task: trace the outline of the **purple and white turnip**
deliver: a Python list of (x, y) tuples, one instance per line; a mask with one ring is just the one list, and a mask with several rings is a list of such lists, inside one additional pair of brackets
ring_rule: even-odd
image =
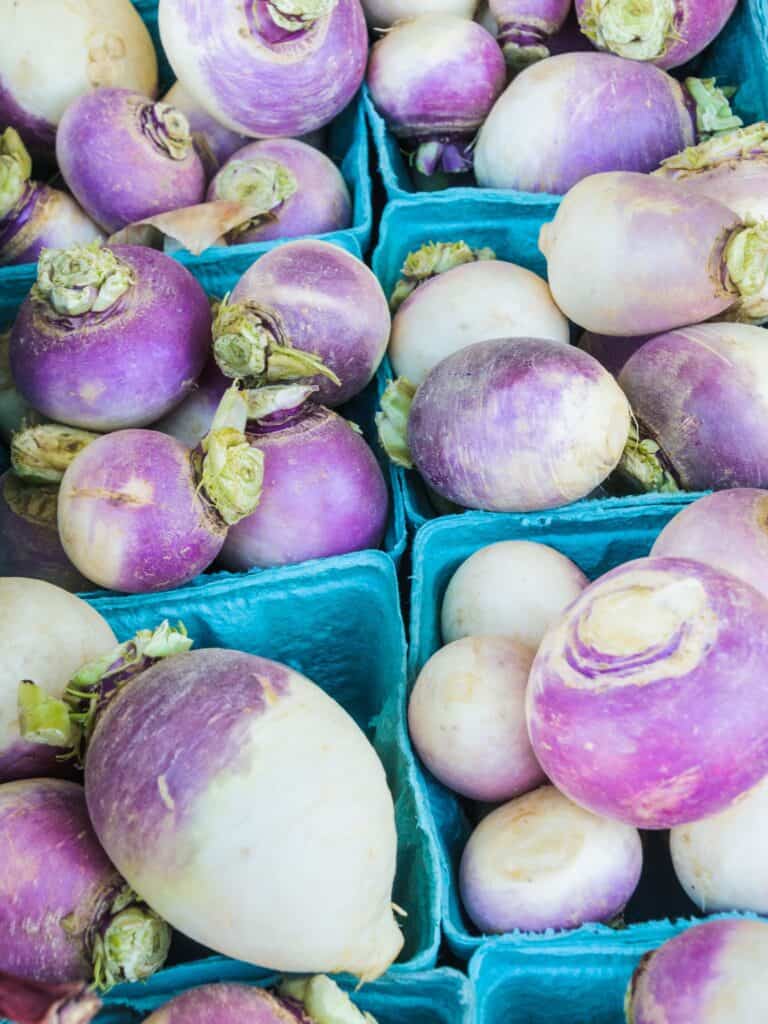
[(468, 263), (479, 261), (493, 261), (497, 258), (495, 252), (487, 246), (476, 250), (463, 241), (452, 242), (429, 242), (408, 253), (400, 268), (400, 275), (390, 295), (390, 309), (395, 313), (413, 291), (433, 278), (450, 270)]
[(606, 574), (587, 588), (544, 637), (532, 667), (527, 694), (528, 728), (534, 751), (547, 776), (570, 799), (589, 810), (642, 828), (661, 829), (691, 822), (722, 810), (768, 774), (768, 701), (762, 698), (768, 687), (768, 600), (750, 585), (729, 574), (696, 561), (679, 558), (648, 558), (629, 562)]
[(230, 129), (248, 136), (284, 137), (301, 136), (330, 122), (352, 100), (363, 79), (367, 54), (367, 28), (359, 0), (276, 0), (214, 8), (181, 0), (159, 0), (159, 27), (163, 47), (181, 85), (214, 119)]
[(584, 497), (601, 484), (619, 463), (630, 429), (630, 406), (613, 377), (591, 357), (575, 347), (544, 339), (510, 338), (478, 342), (444, 359), (428, 375), (417, 391), (403, 379), (390, 384), (382, 399), (382, 412), (376, 417), (382, 444), (394, 462), (418, 469), (426, 484), (441, 497), (464, 507), (493, 511), (520, 512), (557, 507)]
[(446, 589), (441, 610), (441, 627), (443, 642), (447, 644), (464, 637), (491, 635), (509, 637), (536, 650), (547, 630), (588, 584), (588, 579), (580, 569), (562, 553), (549, 546), (535, 542), (511, 540), (499, 542), (480, 548), (460, 565), (451, 578)]
[(638, 425), (638, 434), (628, 446), (620, 468), (622, 475), (640, 490), (695, 490), (768, 487), (768, 330), (741, 323), (707, 323), (672, 331), (648, 340), (625, 364), (618, 381), (628, 398)]
[(64, 180), (85, 211), (109, 233), (157, 214), (202, 202), (205, 194), (205, 170), (194, 148), (186, 116), (168, 104), (152, 101), (142, 94), (123, 89), (102, 88), (78, 98), (65, 110), (56, 134), (56, 158)]
[(537, 63), (517, 75), (492, 108), (481, 129), (473, 157), (477, 181), (481, 187), (562, 194), (588, 175), (609, 171), (652, 172), (665, 159), (694, 144), (705, 133), (736, 127), (742, 122), (732, 115), (726, 99), (713, 80), (687, 78), (683, 84), (658, 68), (606, 54), (583, 52), (561, 54)]
[(38, 262), (37, 281), (20, 310), (11, 333), (9, 353), (11, 371), (18, 391), (34, 409), (60, 423), (101, 431), (151, 424), (181, 402), (202, 370), (210, 346), (211, 316), (206, 293), (186, 268), (161, 252), (137, 246), (87, 247), (45, 251)]
[(506, 69), (503, 54), (493, 36), (475, 22), (449, 14), (425, 14), (397, 24), (372, 47), (367, 74), (367, 83), (373, 103), (394, 134), (413, 150), (415, 167), (423, 174), (430, 175), (440, 170), (449, 173), (463, 173), (472, 167), (471, 142), (506, 83)]
[(35, 981), (57, 983), (93, 980), (98, 988), (108, 988), (122, 981), (135, 981), (149, 977), (163, 965), (170, 945), (170, 928), (136, 896), (108, 859), (90, 825), (83, 787), (70, 781), (38, 778), (0, 784), (0, 921), (7, 940), (0, 950), (0, 970)]
[(214, 328), (214, 352), (218, 365), (228, 377), (250, 379), (266, 372), (268, 383), (300, 377), (317, 386), (314, 400), (335, 408), (359, 393), (372, 379), (385, 354), (391, 323), (387, 301), (377, 279), (361, 260), (337, 246), (322, 241), (300, 240), (278, 246), (260, 258), (241, 278), (218, 314)]
[(35, 262), (44, 248), (64, 248), (72, 245), (103, 241), (104, 235), (70, 196), (59, 190), (31, 180), (32, 164), (28, 153), (17, 131), (9, 126), (0, 136), (0, 266)]
[(497, 39), (503, 50), (507, 62), (513, 70), (518, 71), (535, 62), (551, 56), (548, 46), (549, 39), (561, 29), (571, 8), (571, 0), (489, 0), (489, 10), (497, 25)]
[(224, 395), (211, 428), (200, 447), (192, 451), (172, 437), (155, 430), (123, 430), (108, 434), (89, 444), (72, 462), (61, 481), (58, 506), (58, 526), (64, 550), (77, 569), (87, 578), (103, 587), (130, 593), (146, 593), (183, 585), (204, 571), (220, 553), (229, 527), (252, 512), (259, 501), (263, 469), (263, 455), (248, 444), (244, 432), (248, 414), (243, 394), (233, 387)]
[(228, 235), (229, 244), (241, 244), (307, 235), (318, 235), (344, 229), (351, 225), (351, 198), (343, 177), (333, 161), (313, 147), (294, 139), (267, 139), (252, 143), (236, 151), (224, 164), (210, 183), (207, 193), (207, 201), (236, 200), (253, 206), (253, 217)]
[(575, 6), (582, 30), (596, 47), (636, 61), (650, 62), (661, 68), (670, 69), (686, 63), (703, 50), (722, 30), (736, 6), (736, 0), (627, 0), (575, 0)]
[(259, 507), (230, 528), (219, 561), (224, 567), (236, 571), (290, 564), (379, 546), (385, 532), (389, 500), (385, 480), (374, 454), (352, 424), (329, 409), (307, 401), (313, 388), (298, 385), (264, 389), (254, 392), (249, 404), (246, 440), (264, 459), (264, 474)]
[(518, 796), (544, 783), (545, 777), (532, 751), (527, 733), (525, 714), (525, 690), (535, 650), (509, 637), (488, 635), (464, 637), (440, 649), (424, 665), (414, 685), (408, 704), (408, 722), (411, 739), (417, 753), (431, 773), (451, 790), (474, 800), (496, 803)]
[(547, 260), (549, 284), (555, 301), (566, 316), (590, 332), (617, 336), (652, 335), (726, 314), (732, 319), (760, 321), (768, 314), (768, 230), (764, 223), (746, 226), (733, 211), (714, 199), (691, 193), (677, 183), (642, 174), (615, 172), (591, 175), (574, 186), (562, 201), (553, 221), (542, 227), (538, 243)]
[(33, 154), (49, 157), (53, 154), (56, 128), (66, 107), (79, 96), (101, 87), (122, 87), (136, 90), (147, 96), (156, 95), (158, 73), (157, 60), (151, 38), (133, 3), (128, 0), (91, 0), (87, 3), (62, 3), (58, 0), (37, 0), (33, 3), (4, 0), (0, 3), (0, 20), (4, 26), (0, 46), (0, 126), (13, 126)]
[[(473, 343), (501, 337), (528, 337), (549, 339), (567, 344), (569, 340), (569, 323), (555, 305), (546, 283), (531, 271), (511, 263), (491, 259), (459, 265), (421, 283), (399, 307), (393, 319), (388, 352), (394, 372), (418, 387), (441, 360)], [(406, 265), (419, 256), (418, 252), (410, 255)]]
[(57, 750), (21, 739), (18, 706), (18, 686), (22, 679), (34, 679), (47, 695), (60, 699), (70, 679), (82, 665), (112, 649), (116, 642), (113, 632), (103, 618), (84, 601), (47, 582), (26, 578), (2, 578), (0, 582), (0, 646), (3, 650), (2, 669), (0, 676), (0, 782), (57, 772)]
[(688, 928), (642, 959), (631, 980), (626, 994), (625, 1009), (628, 1024), (733, 1024), (737, 1022), (762, 1021), (768, 1014), (768, 991), (765, 980), (768, 963), (768, 922), (739, 919), (722, 919), (707, 922)]
[(622, 912), (638, 883), (642, 868), (642, 848), (639, 833), (630, 826), (592, 814), (574, 804), (552, 786), (546, 786), (506, 803), (485, 816), (470, 837), (460, 861), (459, 884), (463, 907), (480, 933), (500, 933), (518, 930), (537, 932), (575, 928), (586, 922), (609, 922)]

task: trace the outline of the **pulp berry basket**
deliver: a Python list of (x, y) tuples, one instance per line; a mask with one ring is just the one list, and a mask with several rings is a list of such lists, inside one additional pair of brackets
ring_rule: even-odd
[[(293, 567), (238, 577), (219, 577), (192, 588), (159, 594), (124, 597), (109, 595), (90, 597), (88, 602), (104, 616), (121, 641), (166, 619), (184, 623), (197, 648), (224, 647), (279, 660), (312, 679), (344, 707), (371, 738), (383, 762), (395, 803), (399, 845), (394, 901), (408, 912), (402, 923), (406, 943), (392, 974), (429, 969), (435, 965), (439, 941), (439, 878), (434, 841), (426, 827), (426, 809), (416, 785), (415, 766), (397, 704), (404, 685), (406, 651), (395, 569), (390, 559), (381, 552), (361, 552), (334, 561), (332, 566)], [(253, 971), (253, 967), (236, 966), (179, 936), (173, 941), (171, 966), (144, 984), (120, 987), (114, 994), (146, 999), (176, 988), (219, 980), (229, 971)]]
[[(764, 73), (768, 60), (768, 13), (762, 0), (741, 0), (723, 31), (701, 55), (683, 67), (673, 70), (676, 77), (717, 77), (719, 84), (737, 87), (737, 92), (731, 103), (733, 109), (747, 124), (765, 118), (768, 114), (768, 76)], [(366, 91), (366, 108), (381, 177), (389, 200), (408, 200), (414, 204), (414, 215), (418, 216), (418, 204), (425, 198), (451, 199), (459, 202), (469, 210), (483, 197), (501, 201), (503, 210), (520, 212), (542, 223), (552, 219), (559, 203), (559, 197), (545, 193), (531, 193), (512, 190), (481, 189), (476, 187), (449, 187), (439, 191), (419, 192), (414, 182), (407, 157), (401, 150), (400, 144), (376, 110), (370, 96)]]
[[(390, 374), (386, 361), (377, 376), (364, 391), (339, 410), (341, 414), (360, 426), (369, 444), (379, 460), (388, 486), (390, 506), (386, 532), (382, 548), (398, 564), (407, 546), (401, 482), (394, 468), (385, 457), (377, 441), (374, 420), (381, 393)], [(233, 288), (239, 277), (239, 271), (233, 263), (213, 259), (206, 262), (197, 262), (189, 268), (210, 296), (220, 297)], [(32, 283), (24, 274), (16, 273), (5, 277), (0, 276), (0, 331), (11, 324)], [(354, 238), (335, 239), (334, 243), (359, 258), (360, 252)], [(0, 469), (7, 465), (7, 450), (0, 443)], [(335, 564), (336, 558), (318, 560), (316, 564)], [(259, 258), (260, 252), (248, 261), (248, 267)], [(201, 580), (209, 579), (211, 575), (204, 575)], [(28, 268), (12, 268), (24, 271)], [(251, 570), (255, 574), (261, 570)]]
[[(406, 973), (390, 972), (378, 981), (367, 984), (358, 991), (353, 990), (354, 982), (350, 979), (340, 979), (341, 986), (349, 992), (357, 1005), (374, 1016), (379, 1024), (474, 1024), (474, 993), (467, 976), (448, 968), (430, 971)], [(118, 987), (107, 997), (104, 1007), (95, 1024), (138, 1024), (165, 1002), (189, 988), (202, 984), (191, 966), (166, 970), (162, 985), (155, 985), (152, 992), (136, 988)], [(245, 965), (219, 959), (217, 981), (268, 986), (277, 980), (274, 975), (258, 975)]]
[[(478, 549), (502, 540), (527, 540), (549, 545), (573, 560), (593, 580), (623, 562), (647, 556), (659, 532), (681, 508), (679, 500), (659, 500), (627, 506), (615, 501), (577, 506), (552, 515), (514, 517), (473, 514), (436, 520), (417, 531), (413, 555), (408, 682), (411, 688), (424, 664), (441, 646), (440, 611), (446, 588), (458, 566)], [(604, 941), (654, 946), (700, 915), (677, 882), (670, 861), (665, 832), (644, 833), (644, 868), (641, 881), (624, 914), (626, 927), (620, 931), (603, 924), (586, 924), (573, 931), (534, 933), (514, 932), (506, 940), (510, 949), (538, 948), (598, 949)], [(469, 959), (486, 938), (476, 930), (462, 909), (457, 882), (459, 861), (473, 826), (474, 807), (445, 788), (419, 764), (418, 780), (430, 813), (428, 823), (440, 854), (443, 933), (451, 950), (459, 959)]]

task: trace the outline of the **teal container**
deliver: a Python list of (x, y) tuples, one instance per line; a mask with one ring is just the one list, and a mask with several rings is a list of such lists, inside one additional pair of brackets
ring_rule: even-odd
[[(351, 993), (356, 1004), (374, 1016), (379, 1024), (474, 1024), (474, 993), (468, 977), (447, 967), (436, 970), (405, 974), (392, 971), (376, 982), (368, 983), (358, 991), (354, 991), (354, 983), (349, 979), (339, 979), (343, 988)], [(166, 970), (165, 987), (150, 994), (124, 993), (125, 986), (115, 990), (107, 997), (104, 1008), (96, 1019), (96, 1024), (138, 1024), (157, 1008), (181, 992), (204, 983), (195, 976), (194, 967)], [(278, 980), (275, 975), (256, 975), (253, 970), (231, 961), (217, 960), (218, 981), (257, 985), (264, 988)]]
[[(736, 10), (719, 36), (703, 53), (683, 68), (675, 69), (675, 76), (717, 77), (720, 84), (737, 86), (738, 90), (730, 105), (746, 124), (765, 118), (768, 114), (768, 78), (765, 69), (768, 64), (768, 14), (763, 0), (740, 0)], [(443, 199), (454, 198), (470, 210), (480, 197), (502, 200), (510, 211), (521, 211), (543, 223), (552, 219), (559, 203), (560, 197), (545, 193), (530, 193), (513, 190), (480, 189), (472, 186), (449, 187), (433, 192), (418, 191), (408, 164), (408, 157), (402, 152), (398, 141), (389, 130), (366, 93), (366, 110), (371, 130), (381, 177), (389, 200), (407, 199), (416, 204), (428, 195)]]
[[(339, 412), (360, 426), (369, 444), (379, 460), (388, 486), (390, 506), (387, 528), (382, 548), (398, 564), (406, 548), (406, 530), (401, 481), (395, 468), (385, 456), (378, 444), (374, 420), (380, 396), (391, 374), (386, 359), (376, 377), (363, 392), (346, 404)], [(220, 297), (233, 288), (242, 271), (231, 262), (214, 259), (204, 260), (201, 256), (200, 261), (188, 267), (209, 295)], [(31, 267), (32, 279), (24, 281), (19, 273), (0, 276), (0, 331), (10, 326), (34, 279), (34, 267)], [(354, 237), (334, 239), (334, 243), (360, 259), (360, 251)], [(5, 468), (8, 460), (6, 448), (0, 442), (0, 469)], [(308, 566), (334, 564), (338, 561), (336, 557), (303, 564)], [(262, 254), (263, 250), (247, 260), (247, 267), (253, 264)], [(220, 573), (217, 578), (237, 578), (236, 574)], [(248, 575), (259, 574), (261, 570), (253, 569)], [(209, 573), (200, 580), (211, 579)], [(14, 269), (27, 271), (27, 267)]]
[[(548, 544), (574, 561), (593, 580), (621, 563), (648, 555), (657, 535), (683, 506), (682, 501), (660, 495), (656, 500), (639, 501), (629, 506), (615, 500), (572, 507), (555, 514), (523, 517), (491, 516), (477, 513), (437, 520), (417, 531), (413, 552), (408, 679), (410, 689), (426, 661), (441, 647), (440, 612), (446, 587), (457, 568), (476, 550), (498, 541), (518, 539)], [(618, 940), (621, 944), (654, 941), (657, 934), (669, 936), (675, 931), (670, 919), (693, 919), (699, 912), (677, 883), (666, 846), (665, 833), (651, 832), (644, 834), (644, 870), (639, 886), (624, 914), (628, 928), (619, 932), (603, 924), (588, 924), (570, 932), (513, 933), (506, 939), (509, 949), (545, 947), (601, 948), (599, 943)], [(419, 781), (430, 812), (430, 823), (440, 854), (443, 933), (452, 952), (463, 961), (470, 958), (483, 942), (461, 907), (457, 879), (460, 858), (473, 827), (473, 806), (445, 788), (419, 764)]]
[[(546, 265), (537, 243), (540, 221), (527, 205), (512, 207), (500, 194), (476, 189), (474, 202), (468, 206), (454, 189), (439, 198), (425, 197), (418, 200), (418, 209), (412, 201), (396, 200), (387, 205), (381, 223), (378, 244), (373, 254), (372, 267), (388, 298), (399, 278), (402, 265), (409, 252), (428, 242), (465, 240), (472, 248), (490, 247), (498, 258), (518, 264), (546, 277)], [(405, 514), (409, 527), (416, 530), (445, 512), (446, 508), (432, 499), (417, 471), (394, 467), (394, 473), (402, 491)], [(569, 509), (594, 511), (606, 500), (609, 507), (645, 507), (649, 501), (665, 499), (670, 496), (645, 495), (608, 499), (606, 490), (601, 488), (588, 498), (559, 510), (544, 514), (556, 518)], [(453, 520), (471, 515), (475, 524), (483, 521), (479, 517), (507, 522), (512, 529), (514, 523), (526, 521), (531, 517), (521, 514), (464, 512), (452, 505), (450, 510), (459, 514), (449, 516)], [(681, 494), (674, 499), (684, 504), (696, 499), (701, 494)]]
[[(397, 707), (405, 682), (406, 648), (393, 561), (380, 552), (364, 552), (333, 560), (333, 565), (300, 566), (234, 578), (218, 578), (183, 591), (127, 597), (91, 596), (87, 601), (105, 617), (121, 641), (164, 620), (183, 621), (197, 648), (220, 647), (235, 649), (277, 660), (308, 676), (340, 703), (371, 738), (382, 760), (395, 803), (399, 844), (394, 901), (409, 914), (403, 920), (405, 947), (391, 975), (431, 969), (435, 965), (439, 943), (439, 875), (436, 846), (427, 822), (427, 808), (417, 784), (416, 766)], [(113, 998), (152, 1001), (187, 987), (235, 976), (262, 977), (265, 972), (217, 956), (178, 935), (167, 968), (145, 983), (121, 986), (112, 992)]]

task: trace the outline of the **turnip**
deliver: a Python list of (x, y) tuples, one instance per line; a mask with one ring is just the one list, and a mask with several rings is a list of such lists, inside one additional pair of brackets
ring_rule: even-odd
[(736, 6), (735, 0), (606, 0), (574, 0), (582, 30), (599, 49), (608, 50), (623, 58), (651, 62), (661, 68), (675, 68), (687, 62), (703, 50), (722, 30)]
[(88, 1024), (101, 1008), (101, 1000), (82, 982), (53, 985), (30, 981), (0, 971), (0, 1014), (17, 1024)]
[(564, 53), (532, 65), (517, 76), (494, 105), (481, 129), (474, 156), (477, 181), (483, 187), (563, 194), (583, 178), (602, 171), (652, 171), (666, 158), (693, 144), (706, 133), (737, 127), (742, 122), (732, 115), (726, 98), (713, 79), (686, 78), (683, 84), (657, 68), (605, 54), (584, 52)]
[(749, 583), (768, 597), (768, 490), (736, 488), (718, 492), (701, 498), (677, 514), (660, 533), (651, 551), (651, 555), (691, 558), (732, 574)]
[(367, 84), (374, 104), (395, 135), (414, 151), (413, 160), (418, 171), (428, 176), (439, 170), (449, 173), (460, 173), (472, 168), (471, 142), (507, 81), (504, 57), (494, 38), (478, 23), (450, 14), (424, 14), (397, 24), (372, 47), (367, 74)]
[(171, 410), (189, 392), (201, 371), (210, 347), (211, 315), (204, 289), (181, 264), (160, 252), (136, 246), (88, 247), (44, 251), (38, 263), (37, 280), (19, 312), (11, 334), (9, 354), (11, 371), (19, 392), (31, 406), (52, 419), (75, 426), (104, 431), (149, 424)]
[(640, 431), (626, 451), (620, 472), (641, 490), (693, 490), (768, 487), (768, 331), (757, 326), (734, 323), (708, 323), (673, 331), (649, 340), (626, 362), (618, 381), (629, 399)]
[(102, 88), (78, 98), (65, 111), (56, 135), (56, 155), (60, 170), (69, 188), (89, 215), (108, 232), (115, 232), (127, 225), (153, 215), (202, 202), (205, 191), (205, 171), (193, 145), (186, 116), (168, 104), (152, 101), (142, 94), (128, 90)]
[(759, 122), (750, 126), (721, 134), (666, 159), (657, 170), (653, 172), (655, 176), (674, 180), (691, 192), (715, 199), (732, 210), (744, 221), (748, 223), (768, 218), (768, 201), (765, 196), (768, 189), (768, 122)]
[(750, 911), (764, 914), (768, 912), (768, 777), (724, 810), (710, 817), (672, 829), (670, 835), (670, 849), (676, 875), (689, 897), (703, 912), (726, 911)]
[(569, 324), (554, 303), (546, 283), (534, 273), (512, 263), (491, 260), (461, 265), (421, 284), (398, 310), (393, 320), (389, 346), (389, 356), (395, 373), (418, 387), (434, 367), (444, 358), (476, 342), (503, 337), (536, 337), (569, 343)]
[(152, 425), (154, 429), (170, 435), (189, 448), (195, 448), (209, 431), (217, 409), (226, 390), (231, 384), (231, 380), (222, 374), (212, 356), (206, 364), (191, 393), (167, 415)]
[(419, 756), (433, 775), (447, 787), (462, 795), (479, 801), (498, 802), (517, 796), (543, 783), (545, 778), (532, 752), (526, 731), (524, 695), (534, 650), (509, 637), (487, 635), (467, 637), (448, 644), (427, 660), (416, 681), (408, 704), (408, 722), (411, 739)]
[(162, 966), (170, 946), (170, 929), (154, 912), (141, 902), (108, 860), (90, 825), (83, 788), (72, 782), (50, 779), (31, 779), (0, 784), (0, 918), (6, 941), (0, 951), (0, 969), (34, 981), (61, 983), (93, 979), (98, 988), (108, 988), (121, 981), (147, 978)]
[[(154, 96), (157, 88), (157, 60), (149, 33), (130, 0), (91, 0), (87, 3), (63, 3), (59, 0), (0, 0), (0, 19), (4, 27), (0, 44), (0, 126), (14, 126), (34, 154), (53, 155), (56, 127), (66, 107), (79, 96), (96, 88), (109, 86), (132, 88), (148, 96)], [(41, 46), (44, 51), (44, 66), (41, 62)]]
[(443, 642), (448, 643), (464, 637), (492, 634), (510, 637), (536, 650), (545, 632), (588, 584), (588, 579), (574, 563), (554, 548), (531, 541), (503, 541), (481, 548), (460, 565), (449, 581), (442, 604), (441, 623)]
[(46, 693), (53, 697), (61, 697), (70, 678), (82, 664), (112, 649), (116, 643), (114, 635), (105, 620), (85, 602), (45, 581), (21, 578), (2, 578), (0, 582), (0, 649), (3, 653), (0, 663), (0, 781), (4, 781), (53, 773), (57, 770), (57, 750), (21, 740), (17, 701), (20, 679), (33, 678)]
[(229, 527), (252, 512), (259, 502), (264, 456), (248, 444), (243, 433), (248, 414), (242, 393), (233, 387), (224, 394), (210, 431), (199, 448), (191, 451), (172, 437), (155, 430), (120, 430), (102, 437), (87, 446), (68, 467), (61, 483), (58, 505), (58, 524), (64, 550), (78, 571), (100, 586), (130, 593), (143, 593), (167, 589), (185, 584), (206, 569), (220, 553)]
[(253, 218), (228, 235), (230, 245), (331, 232), (347, 228), (351, 223), (351, 199), (346, 183), (333, 161), (313, 147), (293, 139), (269, 139), (253, 143), (237, 151), (222, 167), (211, 182), (207, 194), (208, 200), (236, 200), (254, 205)]
[(579, 338), (578, 347), (587, 352), (595, 358), (614, 376), (618, 377), (621, 370), (628, 360), (652, 335), (646, 335), (623, 337), (597, 334), (587, 331)]
[(159, 23), (162, 45), (181, 84), (209, 114), (226, 127), (249, 136), (300, 136), (330, 122), (351, 101), (363, 78), (367, 53), (367, 32), (360, 0), (275, 0), (213, 8), (180, 0), (159, 0)]
[(478, 342), (441, 361), (416, 391), (403, 379), (390, 384), (382, 399), (382, 412), (376, 417), (382, 444), (395, 462), (418, 469), (426, 484), (441, 497), (462, 506), (491, 511), (519, 512), (557, 507), (586, 496), (612, 472), (621, 457), (630, 428), (630, 407), (614, 379), (590, 356), (571, 346), (543, 339), (517, 338)]
[(594, 175), (578, 183), (564, 198), (552, 222), (542, 227), (538, 244), (547, 259), (549, 285), (556, 303), (568, 318), (594, 333), (623, 336), (656, 334), (724, 314), (742, 320), (762, 320), (768, 313), (768, 231), (763, 223), (748, 227), (730, 210), (715, 200), (691, 193), (674, 182), (639, 174), (617, 172)]
[(481, 260), (495, 261), (496, 253), (489, 248), (472, 249), (464, 240), (454, 242), (430, 242), (408, 253), (400, 269), (400, 276), (393, 289), (390, 298), (390, 308), (394, 314), (415, 289), (437, 276), (459, 266)]
[(363, 438), (348, 421), (327, 408), (306, 401), (313, 388), (290, 386), (256, 391), (249, 406), (249, 424), (246, 437), (250, 445), (264, 456), (264, 476), (259, 506), (229, 530), (220, 558), (222, 566), (237, 571), (295, 563), (379, 546), (385, 532), (389, 500), (386, 484), (377, 460)]
[(761, 695), (768, 686), (768, 600), (753, 587), (731, 575), (690, 559), (650, 558), (625, 563), (590, 585), (546, 634), (532, 666), (527, 695), (528, 726), (533, 749), (547, 776), (568, 797), (591, 811), (645, 828), (658, 829), (691, 822), (721, 810), (768, 773), (768, 704)]
[(575, 928), (586, 922), (608, 922), (621, 913), (637, 886), (642, 868), (642, 848), (639, 834), (633, 827), (597, 816), (573, 804), (550, 785), (506, 803), (486, 816), (471, 835), (461, 859), (459, 881), (462, 903), (477, 929), (484, 933)]
[(104, 236), (99, 229), (66, 193), (31, 180), (32, 164), (28, 153), (16, 130), (8, 127), (0, 136), (0, 266), (35, 262), (44, 248), (57, 248), (103, 240)]
[(765, 985), (765, 976), (768, 969), (768, 922), (753, 920), (723, 919), (708, 922), (689, 928), (643, 958), (633, 976), (626, 995), (625, 1008), (628, 1024), (731, 1024), (763, 1021), (768, 1013), (768, 991)]
[(469, 19), (473, 18), (478, 0), (415, 0), (361, 0), (368, 24), (375, 29), (389, 29), (397, 22), (417, 17), (426, 14), (449, 14)]
[(209, 179), (213, 177), (216, 172), (234, 153), (248, 143), (248, 137), (227, 128), (210, 115), (179, 82), (175, 82), (163, 97), (162, 102), (176, 108), (186, 117), (194, 145)]
[(204, 1024), (210, 1020), (219, 1024), (240, 1024), (247, 1020), (258, 1021), (262, 1024), (377, 1024), (374, 1017), (357, 1009), (348, 996), (326, 975), (316, 975), (311, 978), (293, 978), (281, 984), (276, 994), (251, 985), (224, 983), (205, 985), (190, 990), (176, 997), (149, 1017), (143, 1024)]
[(191, 938), (226, 955), (277, 970), (304, 972), (348, 971), (367, 981), (384, 972), (404, 943), (390, 904), (396, 857), (394, 810), (382, 765), (363, 733), (345, 711), (312, 682), (284, 665), (238, 651), (211, 649), (178, 654), (148, 669), (118, 688), (98, 710), (85, 761), (85, 786), (90, 819), (107, 854), (128, 881), (170, 923)]
[(514, 70), (518, 71), (533, 63), (549, 56), (548, 42), (562, 27), (571, 8), (571, 0), (490, 0), (489, 8), (498, 26), (497, 39), (503, 49), (507, 62)]
[(324, 241), (304, 240), (288, 242), (263, 255), (240, 279), (217, 318), (214, 330), (214, 351), (218, 365), (228, 377), (251, 379), (266, 372), (269, 383), (304, 376), (318, 388), (314, 399), (334, 408), (358, 394), (372, 379), (385, 354), (390, 328), (390, 317), (385, 296), (377, 280), (363, 262), (342, 249)]

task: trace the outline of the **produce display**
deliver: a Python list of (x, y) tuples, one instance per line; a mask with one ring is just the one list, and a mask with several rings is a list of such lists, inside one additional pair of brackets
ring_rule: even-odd
[[(0, 1024), (385, 1024), (618, 1023), (634, 1024), (761, 1022), (768, 1011), (768, 170), (768, 51), (763, 0), (260, 0), (221, 5), (209, 0), (0, 0), (0, 701)], [(526, 977), (553, 978), (551, 999), (529, 995)], [(589, 976), (593, 994), (561, 1000), (562, 989)]]

